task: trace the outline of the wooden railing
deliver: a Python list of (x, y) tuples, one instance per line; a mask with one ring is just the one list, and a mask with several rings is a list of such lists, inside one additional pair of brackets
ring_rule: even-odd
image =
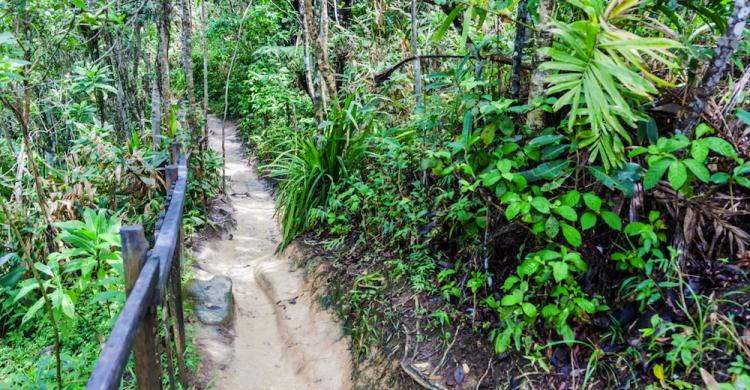
[[(184, 360), (185, 344), (185, 333), (181, 291), (181, 271), (183, 259), (183, 240), (182, 219), (187, 187), (189, 155), (180, 154), (179, 144), (173, 143), (171, 149), (172, 165), (166, 166), (165, 175), (167, 194), (167, 207), (157, 223), (154, 235), (154, 246), (150, 249), (142, 225), (129, 225), (121, 228), (122, 255), (127, 299), (106, 343), (103, 348), (87, 385), (88, 390), (119, 389), (123, 374), (132, 350), (135, 360), (134, 370), (137, 389), (162, 389), (162, 368), (160, 363), (162, 352), (166, 355), (166, 365), (170, 388), (175, 388), (175, 359), (177, 363), (177, 377), (182, 387), (186, 388), (188, 375)], [(164, 338), (160, 339), (160, 329)]]

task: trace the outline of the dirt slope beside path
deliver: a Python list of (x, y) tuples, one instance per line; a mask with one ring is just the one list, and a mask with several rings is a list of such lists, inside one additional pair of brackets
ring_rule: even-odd
[[(240, 139), (233, 124), (227, 122), (226, 135), (226, 155), (227, 191), (231, 199), (237, 226), (231, 238), (209, 240), (201, 245), (194, 268), (198, 279), (209, 279), (214, 275), (224, 275), (231, 278), (234, 297), (234, 313), (230, 324), (224, 327), (211, 326), (197, 323), (195, 337), (206, 366), (204, 372), (214, 389), (350, 389), (351, 357), (340, 327), (331, 314), (320, 309), (307, 289), (300, 271), (296, 271), (286, 254), (273, 254), (281, 236), (274, 215), (274, 203), (268, 190), (258, 179), (253, 169), (243, 157)], [(214, 132), (210, 138), (210, 147), (221, 152), (221, 121), (211, 116), (208, 127)]]

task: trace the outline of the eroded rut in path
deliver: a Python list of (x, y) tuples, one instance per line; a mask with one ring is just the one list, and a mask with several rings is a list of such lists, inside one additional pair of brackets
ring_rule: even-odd
[[(286, 254), (274, 254), (280, 235), (274, 213), (274, 202), (267, 188), (258, 179), (254, 170), (243, 157), (241, 142), (233, 124), (226, 122), (226, 158), (227, 192), (230, 196), (237, 225), (231, 237), (216, 238), (203, 243), (197, 253), (195, 271), (197, 279), (209, 279), (214, 275), (223, 275), (231, 278), (234, 301), (233, 318), (228, 325), (221, 327), (197, 323), (195, 337), (206, 366), (210, 387), (219, 389), (350, 389), (350, 356), (340, 328), (330, 313), (320, 310), (311, 293), (306, 289), (301, 272), (293, 270), (293, 265)], [(209, 123), (211, 148), (221, 152), (221, 121), (211, 116)]]

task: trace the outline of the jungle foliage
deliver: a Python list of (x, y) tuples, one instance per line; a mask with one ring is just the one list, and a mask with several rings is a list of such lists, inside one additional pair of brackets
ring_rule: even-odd
[[(176, 11), (153, 2), (13, 1), (0, 2), (0, 206), (0, 388), (83, 388), (125, 300), (119, 229), (124, 224), (142, 224), (150, 238), (167, 200), (163, 169), (170, 162), (169, 147), (174, 142), (181, 143), (183, 152), (193, 150), (184, 229), (189, 236), (208, 224), (205, 203), (219, 194), (221, 158), (194, 143), (199, 129), (191, 125), (190, 93), (185, 89), (186, 77), (176, 54), (161, 62), (156, 55), (158, 40), (157, 16)], [(168, 84), (156, 85), (156, 80), (169, 71), (174, 82), (171, 98)], [(188, 365), (194, 369), (198, 361), (190, 346)], [(134, 387), (131, 367), (123, 386)], [(156, 88), (157, 98), (151, 99), (146, 91)]]
[[(744, 1), (574, 0), (564, 1), (372, 1), (254, 3), (248, 12), (253, 22), (240, 41), (239, 71), (232, 82), (230, 112), (238, 118), (263, 172), (274, 184), (284, 236), (280, 249), (299, 236), (318, 242), (332, 257), (331, 287), (358, 356), (365, 358), (394, 340), (455, 353), (452, 363), (432, 361), (434, 371), (421, 373), (452, 387), (461, 383), (518, 386), (520, 379), (538, 388), (744, 388), (750, 385), (747, 302), (750, 174), (747, 92), (750, 34), (744, 27), (749, 8)], [(213, 36), (211, 67), (221, 68), (235, 43)], [(238, 23), (239, 13), (229, 9), (208, 30)], [(699, 105), (700, 124), (689, 129), (682, 125)], [(471, 378), (457, 375), (462, 359), (471, 363)], [(480, 345), (462, 353), (459, 344)]]

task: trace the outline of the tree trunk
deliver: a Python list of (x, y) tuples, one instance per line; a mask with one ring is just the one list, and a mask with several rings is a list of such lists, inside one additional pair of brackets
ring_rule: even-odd
[(205, 4), (206, 0), (200, 0), (201, 2), (202, 35), (203, 41), (203, 109), (204, 131), (205, 142), (208, 143), (208, 75), (207, 77), (208, 69), (208, 50), (207, 46), (208, 44), (206, 32), (206, 25), (207, 21), (206, 17)]
[[(171, 105), (170, 76), (169, 63), (170, 21), (171, 7), (170, 0), (160, 0), (160, 5), (158, 23), (158, 46), (157, 63), (158, 83), (162, 114), (161, 117), (162, 122), (161, 124), (168, 131), (172, 114)], [(171, 137), (175, 134), (169, 134)]]
[(411, 39), (412, 55), (418, 58), (413, 63), (414, 71), (415, 85), (414, 89), (417, 107), (421, 107), (423, 105), (422, 86), (421, 61), (419, 58), (418, 39), (418, 29), (417, 6), (417, 0), (411, 0)]
[(302, 16), (303, 32), (303, 45), (306, 80), (316, 113), (316, 117), (322, 121), (324, 108), (323, 97), (323, 87), (320, 91), (316, 91), (312, 75), (314, 71), (313, 64), (310, 59), (310, 37), (314, 35), (316, 30), (313, 21), (314, 20), (312, 4), (312, 0), (300, 0), (300, 12)]
[(319, 33), (316, 42), (316, 49), (317, 65), (321, 80), (321, 91), (324, 91), (323, 95), (324, 105), (326, 104), (325, 99), (331, 99), (336, 102), (337, 96), (337, 92), (334, 74), (331, 66), (329, 62), (328, 39), (328, 25), (329, 21), (328, 14), (328, 0), (321, 0), (320, 7)]
[(196, 146), (198, 137), (197, 132), (197, 125), (195, 113), (195, 96), (194, 92), (195, 88), (194, 82), (191, 39), (192, 35), (192, 29), (190, 3), (191, 0), (181, 0), (181, 28), (182, 63), (185, 76), (186, 93), (188, 102), (187, 107), (187, 122), (194, 148)]
[[(553, 4), (552, 0), (540, 0), (538, 5), (539, 27), (536, 37), (537, 41), (533, 61), (534, 68), (530, 80), (528, 101), (530, 105), (535, 99), (544, 97), (545, 93), (545, 80), (550, 72), (538, 69), (538, 65), (547, 60), (540, 49), (551, 45), (551, 35), (547, 30), (547, 23), (549, 22)], [(527, 115), (527, 123), (532, 130), (540, 130), (547, 127), (547, 113), (540, 109), (533, 109)]]
[(516, 31), (514, 45), (514, 52), (511, 79), (510, 94), (512, 99), (519, 99), (520, 93), (521, 68), (526, 40), (527, 40), (526, 25), (528, 24), (529, 18), (527, 7), (527, 0), (519, 0), (516, 25)]
[(743, 36), (750, 9), (750, 0), (736, 0), (733, 12), (727, 24), (727, 28), (715, 47), (714, 56), (706, 70), (699, 87), (695, 88), (693, 99), (685, 108), (678, 122), (676, 133), (684, 133), (687, 137), (692, 139), (695, 128), (700, 120), (701, 115), (706, 105), (707, 100), (716, 88), (725, 72), (731, 56), (736, 49)]
[(154, 151), (160, 149), (161, 139), (161, 120), (162, 116), (161, 111), (161, 98), (159, 88), (159, 77), (160, 77), (158, 69), (158, 54), (154, 53), (154, 58), (153, 75), (151, 78), (151, 119), (152, 139)]

